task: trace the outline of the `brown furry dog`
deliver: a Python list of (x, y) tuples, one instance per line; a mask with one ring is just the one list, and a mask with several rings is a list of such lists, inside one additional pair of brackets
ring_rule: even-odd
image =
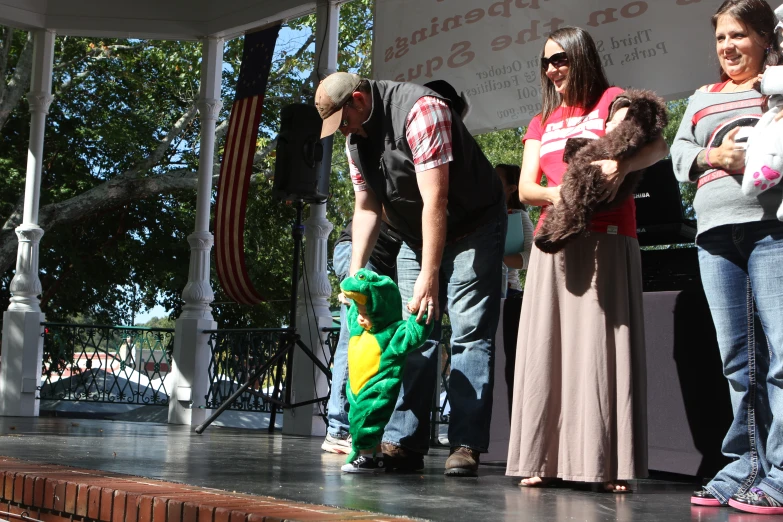
[(599, 139), (571, 138), (566, 143), (563, 161), (569, 164), (562, 180), (559, 203), (548, 208), (545, 220), (535, 238), (535, 244), (544, 252), (555, 253), (563, 249), (565, 245), (585, 232), (594, 213), (612, 208), (622, 203), (632, 194), (643, 174), (643, 170), (629, 173), (625, 178), (612, 202), (604, 202), (608, 195), (604, 176), (599, 166), (590, 165), (594, 161), (608, 159), (620, 160), (631, 156), (661, 134), (668, 121), (665, 102), (651, 91), (629, 89), (615, 98), (610, 107), (608, 121), (623, 107), (628, 109), (624, 119), (615, 128)]

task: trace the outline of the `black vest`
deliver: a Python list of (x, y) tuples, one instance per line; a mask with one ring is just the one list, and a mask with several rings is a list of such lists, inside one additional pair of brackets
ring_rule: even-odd
[[(389, 222), (411, 246), (418, 247), (422, 241), (422, 217), (423, 205), (417, 182), (411, 151), (406, 138), (407, 117), (415, 104), (422, 96), (432, 96), (449, 101), (430, 90), (416, 84), (385, 81), (371, 81), (373, 105), (370, 117), (364, 125), (368, 138), (353, 134), (349, 137), (348, 152), (369, 186), (384, 206)], [(449, 165), (449, 182), (447, 212), (447, 242), (455, 241), (505, 213), (505, 201), (501, 181), (458, 115), (452, 109), (452, 151), (454, 159)]]

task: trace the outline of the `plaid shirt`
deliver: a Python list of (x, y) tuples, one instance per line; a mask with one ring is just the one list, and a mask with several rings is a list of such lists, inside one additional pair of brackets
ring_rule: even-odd
[[(422, 172), (453, 161), (451, 127), (452, 121), (450, 108), (445, 102), (435, 97), (426, 96), (419, 99), (409, 113), (406, 124), (406, 138), (411, 149), (416, 172)], [(346, 152), (348, 156), (349, 170), (355, 192), (365, 191), (367, 186), (364, 178), (351, 158), (347, 150), (348, 142), (346, 140)]]

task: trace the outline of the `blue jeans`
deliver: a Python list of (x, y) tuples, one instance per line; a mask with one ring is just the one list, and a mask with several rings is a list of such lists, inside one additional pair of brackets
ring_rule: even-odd
[[(468, 236), (444, 248), (439, 277), (439, 305), (442, 313), (447, 310), (452, 326), (451, 349), (452, 353), (449, 383), (449, 397), (451, 410), (448, 436), (451, 447), (464, 446), (483, 452), (487, 451), (492, 406), (495, 335), (499, 319), (504, 241), (507, 220), (505, 213), (489, 224), (483, 226)], [(401, 391), (393, 414), (385, 429), (383, 441), (420, 453), (428, 453), (430, 415), (435, 385), (439, 374), (438, 355), (441, 326), (438, 320), (431, 337), (420, 350), (411, 353), (407, 359)], [(421, 252), (413, 250), (404, 242), (397, 259), (399, 286), (402, 298), (404, 318), (408, 316), (406, 305), (412, 296), (414, 285), (421, 269)]]
[(783, 223), (776, 220), (759, 222), (721, 226), (700, 234), (698, 241), (701, 278), (716, 329), (724, 375), (728, 379), (734, 417), (732, 424), (723, 441), (722, 452), (734, 460), (718, 473), (706, 488), (721, 501), (726, 503), (732, 495), (745, 492), (752, 487), (759, 487), (772, 497), (783, 502), (783, 318)]
[[(349, 334), (347, 322), (347, 306), (341, 304), (340, 317), (340, 330), (339, 339), (335, 352), (333, 360), (331, 391), (327, 406), (328, 433), (333, 437), (344, 439), (349, 436), (348, 403), (346, 393), (346, 386), (348, 374), (348, 352)], [(344, 241), (335, 245), (333, 256), (333, 265), (337, 278), (341, 282), (348, 276), (352, 252), (352, 242)], [(366, 269), (376, 270), (371, 261), (367, 262)]]

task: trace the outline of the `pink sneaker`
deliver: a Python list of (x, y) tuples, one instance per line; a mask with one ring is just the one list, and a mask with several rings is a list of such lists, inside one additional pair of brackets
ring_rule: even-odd
[(744, 512), (767, 515), (783, 515), (783, 503), (771, 497), (762, 490), (755, 487), (744, 494), (733, 495), (729, 501), (729, 505), (734, 508)]
[(696, 491), (693, 492), (690, 502), (695, 505), (710, 507), (721, 507), (723, 504), (711, 493), (707, 489), (703, 488), (702, 490)]

